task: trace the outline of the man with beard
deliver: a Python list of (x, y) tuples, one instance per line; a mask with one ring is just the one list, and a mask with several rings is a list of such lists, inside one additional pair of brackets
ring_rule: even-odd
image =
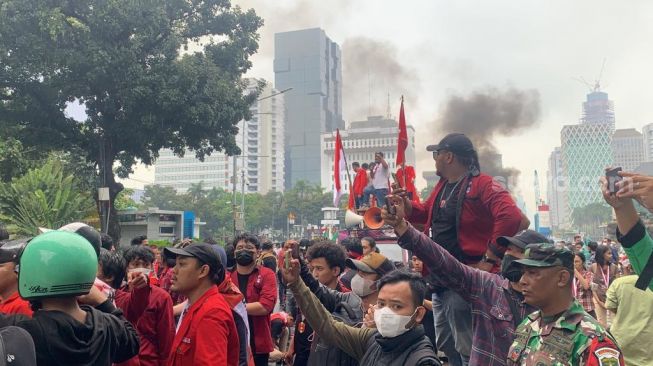
[(524, 256), (525, 248), (528, 244), (549, 242), (544, 236), (531, 230), (525, 230), (512, 237), (499, 237), (496, 242), (506, 250), (501, 265), (502, 275), (494, 274), (464, 265), (443, 248), (423, 233), (417, 230), (405, 220), (405, 213), (401, 198), (394, 196), (388, 196), (394, 207), (394, 215), (383, 209), (382, 214), (385, 223), (393, 226), (398, 237), (398, 244), (403, 248), (409, 250), (424, 262), (435, 285), (455, 292), (470, 304), (472, 316), (472, 343), (469, 364), (489, 366), (496, 365), (505, 365), (516, 327), (534, 308), (524, 303), (519, 282), (521, 275), (521, 268), (512, 262)]

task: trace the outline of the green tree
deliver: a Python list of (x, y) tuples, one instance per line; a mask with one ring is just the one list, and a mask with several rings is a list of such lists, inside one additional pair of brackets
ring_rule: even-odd
[(594, 236), (600, 235), (604, 232), (598, 228), (602, 225), (609, 223), (612, 219), (612, 209), (604, 203), (596, 202), (598, 203), (592, 203), (585, 206), (575, 208), (572, 212), (572, 219), (574, 226), (580, 229), (580, 231), (592, 234)]
[(120, 192), (117, 196), (115, 200), (115, 210), (124, 210), (132, 207), (136, 208), (138, 207), (138, 203), (134, 201), (131, 197), (135, 190), (126, 188)]
[(163, 210), (184, 210), (184, 197), (178, 195), (175, 189), (169, 186), (153, 185), (149, 185), (144, 188), (146, 189), (142, 198), (143, 206), (146, 208), (156, 207)]
[[(99, 183), (110, 188), (111, 205), (123, 187), (114, 176), (128, 177), (137, 161), (150, 165), (157, 158), (159, 149), (170, 149), (180, 156), (189, 148), (200, 160), (217, 150), (236, 155), (239, 151), (234, 138), (239, 120), (250, 118), (249, 105), (256, 99), (256, 93), (246, 95), (242, 76), (251, 66), (249, 58), (258, 48), (258, 30), (263, 21), (252, 10), (244, 11), (225, 0), (70, 1), (4, 0), (0, 6), (0, 117), (2, 125), (11, 125), (16, 137), (28, 147), (69, 151), (78, 148), (83, 158), (97, 168)], [(85, 113), (81, 121), (74, 119), (66, 109), (72, 104), (80, 104)], [(121, 233), (113, 209), (109, 224), (109, 233), (117, 239)]]
[(19, 232), (30, 235), (36, 235), (39, 227), (56, 228), (68, 223), (87, 219), (95, 207), (90, 196), (80, 191), (77, 186), (73, 175), (66, 175), (60, 162), (51, 159), (43, 167), (31, 170), (21, 178), (15, 178), (9, 183), (0, 184), (0, 219), (16, 226)]
[(33, 148), (28, 150), (24, 148), (21, 142), (10, 136), (8, 136), (0, 140), (0, 182), (10, 182), (12, 178), (19, 177), (26, 173), (28, 170), (37, 166), (44, 160), (44, 155), (35, 149)]

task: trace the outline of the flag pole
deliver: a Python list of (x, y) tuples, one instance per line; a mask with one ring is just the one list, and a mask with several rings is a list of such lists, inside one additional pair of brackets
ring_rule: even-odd
[[(406, 179), (405, 164), (405, 151), (404, 153), (404, 158), (401, 165), (403, 182), (403, 188), (406, 189), (407, 189)], [(404, 97), (402, 94), (401, 99), (401, 107), (403, 108), (404, 101)], [(404, 113), (404, 119), (405, 117), (405, 111)]]
[[(351, 195), (353, 191), (353, 188), (351, 178), (349, 171), (348, 164), (344, 147), (344, 143), (342, 146), (343, 158), (345, 163), (346, 171), (347, 176), (349, 185), (349, 195)], [(354, 205), (355, 209), (358, 209), (355, 198), (354, 196)], [(339, 129), (337, 129), (337, 130), (339, 134)], [(341, 136), (341, 140), (342, 142), (342, 138)]]

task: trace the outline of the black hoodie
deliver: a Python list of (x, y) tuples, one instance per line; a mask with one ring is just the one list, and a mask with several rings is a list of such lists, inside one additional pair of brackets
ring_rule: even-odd
[(56, 311), (36, 311), (32, 319), (21, 321), (17, 325), (28, 331), (33, 338), (37, 355), (37, 365), (42, 366), (59, 365), (74, 366), (109, 366), (113, 363), (123, 362), (138, 354), (139, 350), (139, 341), (137, 333), (129, 322), (122, 317), (122, 312), (114, 307), (108, 300), (97, 308), (84, 305), (80, 306), (87, 314), (86, 321), (82, 324), (64, 312)]

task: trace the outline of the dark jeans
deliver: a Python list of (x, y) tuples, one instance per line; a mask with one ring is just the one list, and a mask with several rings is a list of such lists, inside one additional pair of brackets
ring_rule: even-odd
[(254, 354), (253, 357), (255, 366), (268, 366), (269, 356), (268, 352), (263, 354)]
[(386, 188), (382, 189), (374, 189), (374, 194), (376, 198), (378, 207), (382, 207), (385, 205), (386, 195), (388, 195), (389, 190)]
[(471, 352), (472, 336), (472, 329), (471, 306), (461, 296), (454, 292), (448, 289), (434, 293), (432, 298), (436, 337), (437, 349), (443, 351), (448, 359), (449, 365), (454, 366), (467, 366), (469, 361), (469, 356)]

